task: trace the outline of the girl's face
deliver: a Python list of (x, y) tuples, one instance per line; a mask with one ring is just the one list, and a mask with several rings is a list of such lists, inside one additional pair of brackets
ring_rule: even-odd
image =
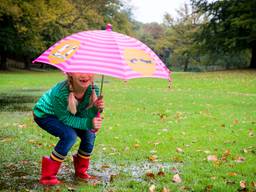
[(67, 75), (70, 75), (72, 77), (74, 89), (87, 89), (87, 87), (91, 84), (92, 84), (94, 76), (93, 74), (87, 73), (70, 73)]

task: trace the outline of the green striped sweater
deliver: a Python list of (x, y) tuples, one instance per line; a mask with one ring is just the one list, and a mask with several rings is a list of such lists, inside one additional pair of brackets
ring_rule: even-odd
[[(68, 105), (68, 100), (69, 92), (67, 80), (59, 83), (45, 93), (43, 95), (38, 101), (35, 105), (33, 109), (35, 116), (41, 118), (45, 117), (48, 115), (53, 115), (57, 117), (61, 121), (65, 124), (74, 128), (85, 130), (92, 129), (93, 127), (92, 123), (92, 119), (96, 116), (97, 112), (96, 106), (89, 109), (86, 109), (89, 104), (90, 98), (92, 92), (92, 88), (93, 87), (89, 86), (86, 92), (82, 101), (78, 103), (77, 109), (77, 113), (74, 115), (70, 113), (67, 107)], [(99, 90), (97, 86), (95, 86), (95, 90), (97, 95), (99, 94)]]

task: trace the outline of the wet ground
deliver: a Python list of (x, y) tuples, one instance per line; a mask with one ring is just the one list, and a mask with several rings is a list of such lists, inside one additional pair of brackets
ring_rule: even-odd
[[(175, 164), (155, 162), (146, 162), (127, 164), (118, 165), (110, 163), (96, 163), (92, 163), (89, 174), (96, 176), (97, 179), (91, 181), (87, 184), (94, 185), (100, 185), (106, 187), (118, 177), (122, 174), (129, 175), (130, 180), (144, 181), (146, 173), (159, 173), (172, 170), (178, 172), (179, 164)], [(1, 175), (0, 184), (0, 190), (3, 191), (30, 191), (28, 192), (37, 191), (53, 191), (48, 188), (43, 188), (38, 182), (39, 172), (37, 163), (23, 162), (23, 169), (17, 165), (13, 164), (9, 164), (5, 165), (5, 174)], [(74, 177), (74, 172), (73, 165), (65, 163), (58, 174), (58, 177), (63, 183), (62, 187), (66, 188), (69, 191), (75, 191), (81, 180)], [(58, 187), (55, 187), (54, 191), (58, 191)]]

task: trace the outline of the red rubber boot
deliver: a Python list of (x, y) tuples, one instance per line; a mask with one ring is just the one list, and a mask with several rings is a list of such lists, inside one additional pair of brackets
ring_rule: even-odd
[(56, 185), (60, 183), (56, 176), (60, 167), (61, 163), (53, 160), (46, 156), (45, 155), (42, 159), (42, 168), (41, 177), (39, 182), (44, 185)]
[(83, 179), (94, 179), (94, 177), (88, 174), (87, 171), (89, 167), (90, 162), (90, 158), (86, 159), (79, 157), (76, 153), (74, 156), (73, 154), (73, 159), (75, 171), (75, 175), (80, 178)]

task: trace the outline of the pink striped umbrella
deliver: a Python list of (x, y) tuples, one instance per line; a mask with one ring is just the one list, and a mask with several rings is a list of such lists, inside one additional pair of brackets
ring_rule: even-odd
[(52, 65), (60, 69), (65, 72), (78, 72), (100, 74), (114, 77), (126, 80), (134, 78), (151, 77), (162, 78), (170, 80), (170, 71), (165, 65), (151, 49), (143, 43), (136, 39), (126, 35), (112, 31), (109, 23), (106, 30), (95, 30), (79, 32), (66, 37), (56, 43), (33, 61), (33, 63), (38, 62)]

